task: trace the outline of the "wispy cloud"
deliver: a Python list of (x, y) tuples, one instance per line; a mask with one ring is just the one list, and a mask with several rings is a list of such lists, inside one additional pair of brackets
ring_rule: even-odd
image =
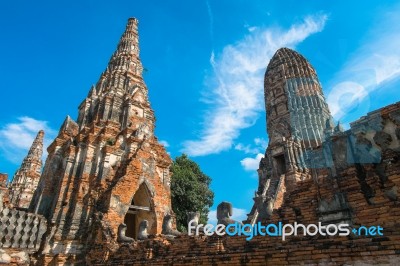
[(170, 146), (168, 142), (164, 140), (159, 140), (158, 142), (166, 148)]
[(253, 147), (250, 145), (245, 145), (241, 143), (237, 144), (236, 144), (234, 148), (235, 148), (235, 150), (243, 151), (243, 152), (247, 154), (251, 154), (258, 153), (259, 151), (259, 149), (255, 147)]
[[(242, 221), (246, 219), (247, 219), (247, 213), (248, 213), (245, 209), (235, 208), (233, 206), (232, 211), (233, 212), (231, 218), (237, 221)], [(216, 210), (211, 210), (208, 215), (208, 223), (210, 224), (217, 225), (217, 214)]]
[(245, 158), (242, 160), (240, 162), (243, 167), (246, 171), (254, 171), (258, 169), (259, 167), (260, 160), (264, 157), (264, 154), (260, 153), (258, 153), (254, 158), (250, 157)]
[(0, 151), (2, 154), (2, 156), (12, 163), (19, 164), (26, 155), (31, 145), (39, 130), (45, 130), (44, 147), (44, 158), (47, 154), (46, 149), (56, 134), (56, 131), (49, 127), (47, 121), (37, 120), (30, 117), (25, 116), (23, 117), (19, 117), (17, 122), (13, 123), (9, 123), (3, 126), (0, 130)]
[(258, 29), (259, 28), (255, 26), (251, 26), (247, 23), (245, 23), (244, 27), (250, 32), (252, 32)]
[(260, 138), (255, 138), (254, 140), (254, 144), (249, 144), (245, 145), (241, 143), (235, 145), (235, 150), (238, 150), (243, 152), (246, 154), (253, 154), (254, 156), (247, 157), (241, 160), (240, 162), (245, 171), (250, 171), (254, 171), (253, 172), (258, 169), (260, 160), (265, 156), (263, 154), (266, 148), (268, 143), (266, 139)]
[(257, 154), (264, 151), (266, 148), (268, 143), (266, 142), (268, 141), (262, 138), (255, 138), (254, 141), (254, 145), (252, 144), (247, 144), (247, 145), (240, 143), (236, 144), (234, 148), (237, 150), (242, 151), (247, 154)]
[(208, 16), (209, 18), (209, 29), (210, 37), (213, 45), (214, 32), (213, 34), (214, 23), (214, 19), (211, 7), (209, 1), (207, 0), (206, 3)]
[(327, 100), (333, 116), (337, 119), (344, 119), (348, 117), (354, 119), (353, 114), (358, 116), (369, 111), (370, 101), (369, 94), (376, 89), (400, 76), (400, 35), (398, 34), (400, 30), (400, 18), (398, 15), (400, 11), (400, 4), (394, 7), (390, 7), (390, 11), (384, 12), (377, 16), (377, 21), (372, 27), (369, 33), (365, 37), (361, 46), (356, 50), (343, 67), (330, 82), (332, 89), (328, 95)]
[(204, 118), (204, 126), (197, 140), (191, 140), (184, 142), (182, 151), (192, 156), (198, 156), (216, 153), (232, 148), (233, 140), (240, 135), (240, 130), (252, 126), (256, 121), (260, 112), (263, 111), (263, 75), (269, 59), (273, 56), (276, 50), (282, 47), (294, 47), (312, 34), (319, 32), (323, 29), (327, 18), (324, 13), (312, 16), (305, 17), (303, 21), (292, 25), (289, 29), (285, 30), (278, 28), (257, 28), (235, 44), (226, 46), (218, 57), (212, 53), (210, 61), (214, 70), (212, 81), (207, 83), (211, 84), (207, 89), (209, 108)]

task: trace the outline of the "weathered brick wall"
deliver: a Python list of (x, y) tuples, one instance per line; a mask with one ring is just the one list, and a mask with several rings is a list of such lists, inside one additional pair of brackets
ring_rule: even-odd
[[(383, 236), (357, 236), (351, 233), (348, 237), (330, 236), (289, 236), (286, 241), (282, 241), (280, 237), (269, 237), (257, 236), (248, 242), (243, 236), (227, 237), (195, 237), (183, 236), (170, 241), (159, 236), (153, 239), (128, 245), (118, 245), (113, 247), (104, 245), (97, 245), (87, 256), (87, 263), (94, 265), (208, 265), (214, 264), (245, 265), (284, 265), (315, 264), (334, 265), (347, 263), (353, 265), (359, 263), (399, 265), (400, 261), (400, 202), (395, 189), (400, 186), (400, 164), (399, 153), (392, 150), (385, 150), (382, 160), (390, 163), (385, 163), (386, 182), (382, 183), (381, 178), (375, 170), (373, 164), (365, 164), (366, 178), (361, 182), (355, 165), (342, 169), (334, 179), (327, 169), (319, 169), (314, 173), (318, 176), (298, 182), (294, 190), (283, 193), (283, 205), (273, 213), (270, 223), (275, 223), (279, 221), (286, 223), (292, 223), (296, 222), (305, 224), (316, 223), (322, 218), (331, 219), (330, 213), (339, 214), (337, 208), (330, 212), (325, 210), (334, 205), (337, 195), (344, 195), (347, 204), (344, 210), (349, 212), (352, 226), (357, 228), (361, 225), (367, 226), (378, 225), (384, 227)], [(365, 185), (372, 189), (374, 197), (365, 194)]]

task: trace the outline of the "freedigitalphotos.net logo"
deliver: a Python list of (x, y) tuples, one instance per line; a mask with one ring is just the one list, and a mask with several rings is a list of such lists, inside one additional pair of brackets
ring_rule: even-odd
[(188, 224), (188, 235), (198, 235), (203, 232), (206, 236), (211, 236), (215, 234), (221, 236), (225, 235), (233, 236), (237, 235), (239, 236), (244, 235), (249, 242), (254, 236), (262, 236), (281, 237), (282, 241), (285, 241), (287, 236), (296, 236), (300, 235), (307, 236), (314, 236), (318, 234), (324, 236), (347, 236), (352, 233), (358, 236), (368, 236), (383, 235), (383, 228), (380, 226), (361, 226), (357, 228), (350, 228), (349, 224), (334, 224), (322, 225), (320, 221), (318, 224), (310, 224), (306, 225), (296, 222), (292, 224), (282, 224), (282, 221), (276, 224), (270, 223), (272, 224), (263, 225), (259, 222), (253, 225), (249, 224), (233, 223), (226, 226), (222, 224), (215, 226), (211, 224), (197, 224), (196, 220), (191, 220)]

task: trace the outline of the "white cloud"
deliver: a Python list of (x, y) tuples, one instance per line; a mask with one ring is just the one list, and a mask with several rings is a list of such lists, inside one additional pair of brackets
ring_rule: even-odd
[(164, 140), (159, 140), (158, 142), (166, 148), (170, 146), (168, 142)]
[(232, 209), (233, 213), (231, 218), (234, 220), (238, 221), (242, 221), (246, 219), (247, 219), (247, 213), (248, 213), (245, 209), (233, 208)]
[(258, 148), (251, 147), (251, 145), (245, 145), (241, 143), (237, 144), (236, 144), (234, 148), (235, 148), (235, 150), (243, 151), (244, 153), (249, 154), (256, 154), (260, 151), (259, 150)]
[(265, 157), (264, 156), (262, 153), (258, 153), (255, 158), (249, 157), (245, 158), (242, 160), (240, 162), (243, 167), (246, 171), (254, 171), (258, 169), (259, 168), (259, 164), (261, 159)]
[[(358, 111), (363, 113), (367, 113), (369, 108), (369, 102), (367, 98), (367, 102), (361, 105), (361, 103), (368, 93), (363, 86), (358, 83), (350, 81), (341, 82), (334, 87), (333, 88), (328, 96), (327, 101), (329, 105), (330, 110), (332, 114), (335, 118), (339, 119), (344, 116), (348, 112), (350, 108), (358, 107)], [(360, 110), (361, 107), (364, 110)]]
[[(232, 210), (233, 213), (232, 214), (231, 219), (238, 221), (242, 221), (247, 219), (247, 210), (233, 207)], [(208, 223), (210, 224), (217, 225), (217, 211), (215, 210), (211, 210), (208, 215)]]
[(249, 144), (247, 145), (240, 143), (236, 144), (234, 148), (237, 150), (242, 151), (247, 154), (257, 154), (264, 151), (265, 150), (267, 146), (267, 142), (265, 139), (261, 138), (255, 138), (254, 141), (255, 146)]
[[(380, 84), (386, 81), (386, 80), (390, 80), (394, 78), (400, 74), (400, 54), (385, 54), (387, 55), (381, 54), (375, 54), (369, 59), (373, 62), (369, 62), (369, 64), (375, 64), (374, 70), (375, 70), (377, 84)], [(399, 44), (400, 38), (399, 37), (396, 41), (399, 46)], [(400, 53), (400, 50), (396, 51)]]
[(265, 149), (266, 148), (268, 144), (267, 140), (266, 140), (262, 138), (255, 138), (254, 140), (255, 144), (259, 146), (263, 149)]
[(302, 22), (291, 26), (288, 30), (269, 28), (264, 29), (256, 28), (236, 44), (226, 46), (223, 50), (221, 55), (217, 56), (212, 53), (210, 61), (214, 71), (213, 78), (208, 84), (212, 84), (207, 89), (208, 96), (206, 100), (210, 107), (204, 118), (204, 126), (197, 140), (190, 140), (183, 143), (183, 151), (191, 156), (199, 156), (221, 152), (230, 148), (242, 129), (252, 126), (256, 121), (260, 112), (263, 111), (263, 75), (269, 59), (273, 56), (276, 50), (282, 47), (294, 47), (312, 34), (319, 32), (323, 29), (327, 19), (326, 15), (307, 16)]
[(216, 225), (217, 223), (217, 211), (215, 210), (210, 210), (208, 214), (208, 223), (211, 224)]
[(363, 43), (352, 55), (344, 66), (335, 76), (331, 82), (332, 89), (328, 95), (327, 101), (331, 109), (332, 114), (336, 119), (340, 119), (348, 117), (352, 114), (364, 114), (369, 111), (369, 105), (370, 103), (369, 94), (373, 91), (380, 88), (384, 84), (400, 76), (400, 36), (398, 33), (400, 30), (400, 18), (398, 14), (400, 11), (400, 5), (390, 8), (390, 11), (377, 15), (378, 20), (364, 39)]
[(49, 127), (47, 121), (37, 120), (30, 117), (25, 116), (18, 118), (18, 122), (12, 123), (7, 124), (0, 129), (0, 151), (5, 158), (11, 162), (16, 164), (20, 164), (26, 155), (31, 145), (39, 130), (45, 130), (44, 147), (44, 155), (43, 157), (47, 156), (46, 148), (50, 143), (56, 134), (56, 131)]
[(249, 32), (252, 32), (258, 29), (257, 27), (253, 26), (248, 26), (247, 28)]

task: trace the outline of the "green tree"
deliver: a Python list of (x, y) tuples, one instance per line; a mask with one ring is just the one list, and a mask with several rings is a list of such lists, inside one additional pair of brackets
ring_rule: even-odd
[(198, 164), (191, 160), (184, 153), (180, 156), (176, 157), (171, 167), (172, 176), (171, 179), (171, 190), (172, 208), (176, 215), (177, 229), (181, 231), (187, 231), (187, 212), (196, 211), (200, 212), (200, 223), (206, 224), (208, 219), (209, 207), (213, 204), (214, 194), (210, 189), (211, 178), (202, 172)]

